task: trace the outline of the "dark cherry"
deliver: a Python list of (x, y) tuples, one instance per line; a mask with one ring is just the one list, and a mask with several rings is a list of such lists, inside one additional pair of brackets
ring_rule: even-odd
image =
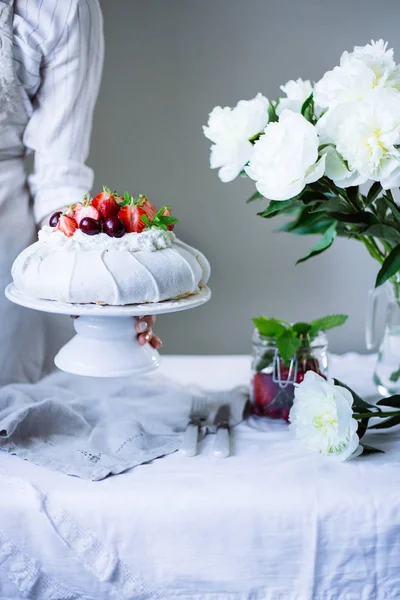
[(59, 211), (57, 212), (56, 212), (50, 217), (49, 221), (49, 225), (52, 227), (56, 227), (58, 223), (59, 219), (63, 212)]
[(125, 234), (126, 230), (123, 224), (118, 217), (117, 215), (107, 218), (103, 224), (103, 232), (112, 237), (120, 238)]
[(99, 221), (89, 217), (83, 217), (80, 222), (79, 227), (82, 231), (84, 233), (88, 235), (95, 235), (100, 233), (101, 231), (101, 225)]

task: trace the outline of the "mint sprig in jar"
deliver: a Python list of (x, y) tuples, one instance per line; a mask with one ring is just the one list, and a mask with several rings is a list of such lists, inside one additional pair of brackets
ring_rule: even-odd
[(328, 371), (328, 340), (325, 332), (346, 322), (348, 316), (339, 314), (324, 317), (314, 320), (309, 323), (299, 322), (292, 324), (286, 321), (275, 318), (259, 317), (252, 319), (255, 326), (253, 337), (251, 397), (254, 415), (281, 418), (287, 421), (294, 396), (294, 385), (303, 381), (306, 372), (312, 370), (326, 378)]

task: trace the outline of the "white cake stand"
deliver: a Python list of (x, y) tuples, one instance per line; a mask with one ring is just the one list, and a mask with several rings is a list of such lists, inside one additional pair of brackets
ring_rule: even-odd
[(59, 351), (54, 360), (56, 366), (62, 370), (78, 375), (100, 377), (121, 377), (148, 372), (157, 368), (161, 362), (159, 354), (149, 343), (142, 346), (138, 343), (132, 316), (158, 315), (191, 309), (202, 305), (210, 299), (211, 291), (207, 286), (197, 293), (183, 299), (163, 302), (120, 306), (66, 303), (34, 298), (18, 290), (14, 284), (9, 284), (4, 292), (10, 301), (28, 308), (45, 312), (76, 316), (81, 317), (74, 320), (76, 335)]

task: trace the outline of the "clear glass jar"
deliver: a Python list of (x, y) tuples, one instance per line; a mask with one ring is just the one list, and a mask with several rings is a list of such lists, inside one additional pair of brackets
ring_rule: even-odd
[(375, 337), (375, 328), (376, 302), (379, 296), (386, 293), (387, 299), (387, 305), (385, 323), (383, 336), (379, 345), (378, 356), (376, 365), (373, 376), (373, 379), (381, 395), (386, 396), (400, 393), (400, 278), (398, 274), (395, 279), (387, 282), (385, 286), (370, 291), (366, 325), (366, 334), (367, 348), (371, 350), (376, 348), (377, 344)]
[(277, 347), (275, 338), (263, 336), (255, 328), (252, 340), (253, 344), (252, 379), (250, 389), (250, 395), (254, 414), (261, 416), (267, 416), (271, 418), (281, 418), (288, 421), (289, 412), (293, 403), (294, 393), (294, 383), (300, 383), (303, 379), (306, 371), (312, 370), (327, 378), (328, 360), (327, 356), (328, 344), (326, 335), (323, 331), (313, 338), (304, 338), (304, 343), (289, 362), (285, 362), (280, 356)]

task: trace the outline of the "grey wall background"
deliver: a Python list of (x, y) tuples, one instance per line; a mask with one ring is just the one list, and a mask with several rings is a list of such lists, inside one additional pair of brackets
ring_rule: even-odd
[(212, 300), (204, 307), (180, 314), (163, 316), (157, 323), (157, 331), (164, 339), (164, 351), (168, 353), (246, 353), (250, 350), (251, 317), (262, 313), (292, 320), (306, 320), (333, 312), (344, 312), (350, 315), (348, 325), (330, 335), (331, 349), (340, 352), (351, 350), (364, 351), (363, 330), (367, 291), (373, 284), (377, 268), (362, 247), (355, 242), (340, 240), (323, 256), (297, 267), (294, 262), (315, 242), (315, 238), (303, 238), (273, 233), (278, 222), (268, 222), (256, 216), (258, 205), (245, 206), (244, 200), (255, 190), (251, 182), (241, 179), (229, 184), (221, 184), (215, 171), (208, 169), (209, 143), (203, 136), (201, 128), (215, 104), (234, 106), (238, 100), (251, 98), (259, 91), (275, 99), (280, 85), (293, 78), (319, 79), (324, 72), (337, 64), (342, 51), (381, 37), (395, 47), (400, 63), (399, 0), (351, 0), (321, 1), (269, 0), (102, 0), (107, 48), (104, 77), (95, 117), (90, 165), (96, 170), (96, 190), (104, 183), (113, 188), (147, 193), (156, 204), (171, 204), (181, 222), (176, 231), (182, 239), (204, 251), (212, 264)]

